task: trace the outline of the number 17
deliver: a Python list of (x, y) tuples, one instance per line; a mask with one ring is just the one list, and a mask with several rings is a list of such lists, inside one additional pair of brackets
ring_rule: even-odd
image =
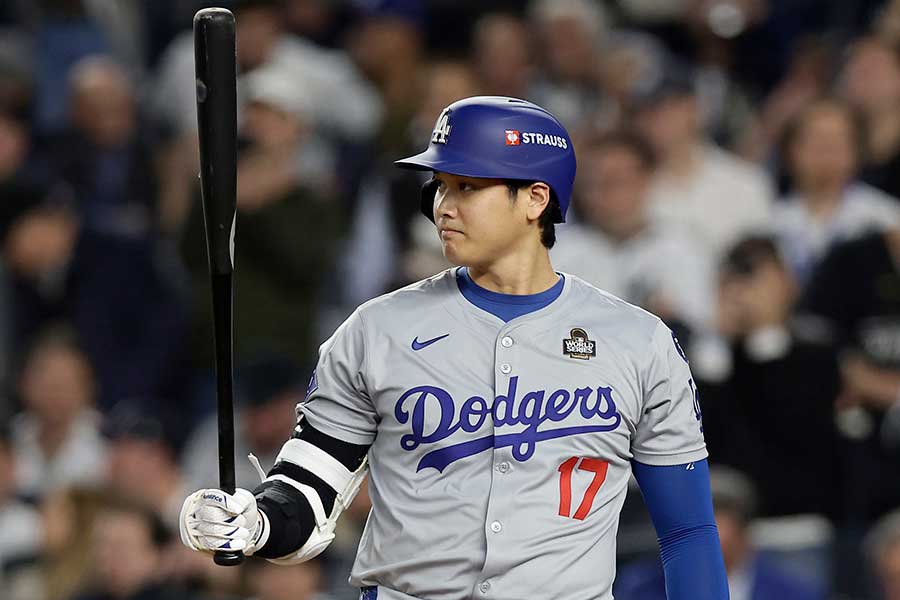
[(608, 462), (593, 458), (584, 458), (573, 456), (562, 463), (558, 468), (560, 474), (560, 493), (559, 516), (570, 517), (571, 512), (572, 474), (577, 465), (578, 470), (593, 472), (595, 476), (588, 486), (581, 502), (573, 517), (581, 521), (587, 516), (595, 497), (605, 480), (608, 469)]

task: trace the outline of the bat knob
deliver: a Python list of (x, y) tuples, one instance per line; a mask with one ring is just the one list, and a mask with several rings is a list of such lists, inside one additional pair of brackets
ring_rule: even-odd
[(194, 17), (194, 21), (195, 25), (199, 23), (208, 23), (212, 22), (227, 23), (234, 23), (234, 16), (232, 12), (227, 9), (218, 7), (209, 7), (198, 11)]
[(243, 562), (245, 557), (243, 553), (239, 551), (216, 551), (214, 555), (214, 563), (220, 566), (238, 566)]

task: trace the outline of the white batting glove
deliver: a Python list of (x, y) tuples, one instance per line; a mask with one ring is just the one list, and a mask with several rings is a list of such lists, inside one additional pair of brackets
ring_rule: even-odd
[(202, 489), (188, 496), (184, 502), (179, 519), (179, 526), (182, 542), (192, 550), (204, 552), (213, 552), (217, 550), (240, 550), (246, 555), (250, 555), (263, 546), (268, 538), (269, 524), (265, 514), (258, 510), (255, 498), (252, 493), (244, 489), (237, 489), (233, 495), (216, 489)]

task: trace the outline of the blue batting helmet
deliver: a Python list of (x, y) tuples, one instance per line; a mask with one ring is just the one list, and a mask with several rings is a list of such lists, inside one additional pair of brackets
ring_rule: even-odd
[[(530, 102), (510, 97), (477, 96), (460, 100), (450, 105), (442, 111), (435, 125), (429, 146), (424, 152), (395, 162), (400, 167), (422, 170), (428, 170), (469, 177), (506, 179), (544, 182), (550, 187), (559, 203), (560, 213), (556, 222), (564, 222), (569, 203), (576, 170), (576, 162), (571, 138), (558, 120), (546, 110)], [(433, 220), (434, 188), (425, 187), (422, 200), (422, 212)]]

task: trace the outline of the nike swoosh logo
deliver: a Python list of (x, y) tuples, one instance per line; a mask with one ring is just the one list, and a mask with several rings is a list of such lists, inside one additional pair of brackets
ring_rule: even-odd
[(412, 342), (411, 347), (413, 351), (418, 351), (428, 346), (449, 336), (449, 333), (431, 339), (423, 342), (419, 342), (417, 336)]

